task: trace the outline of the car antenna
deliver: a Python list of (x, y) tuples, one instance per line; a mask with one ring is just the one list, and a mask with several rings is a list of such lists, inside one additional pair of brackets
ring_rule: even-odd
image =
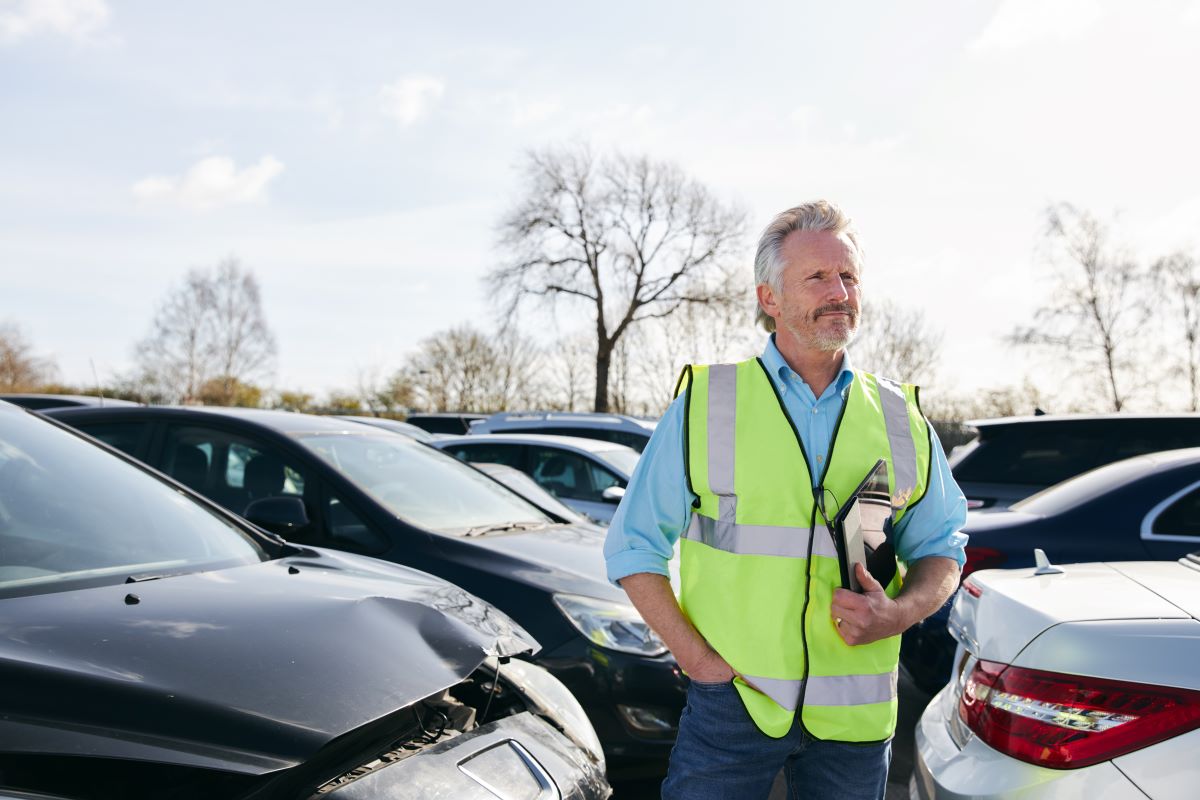
[(1034, 555), (1036, 568), (1033, 574), (1038, 575), (1061, 574), (1065, 572), (1062, 568), (1052, 564), (1045, 553), (1041, 548), (1034, 548)]
[(89, 356), (89, 363), (93, 376), (95, 387), (101, 402), (100, 403), (101, 407), (103, 407), (105, 398), (102, 387), (100, 385), (94, 364), (94, 359)]

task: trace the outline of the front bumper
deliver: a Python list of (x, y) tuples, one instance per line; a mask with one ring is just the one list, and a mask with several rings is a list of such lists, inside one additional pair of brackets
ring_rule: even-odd
[(496, 800), (497, 796), (516, 800), (604, 800), (611, 795), (611, 788), (597, 766), (577, 747), (547, 723), (529, 713), (523, 713), (490, 723), (431, 747), (417, 754), (373, 771), (328, 793), (330, 800), (436, 800), (443, 798), (458, 800)]
[(1101, 800), (1146, 800), (1147, 796), (1110, 762), (1073, 770), (1055, 770), (1036, 766), (1004, 755), (973, 737), (960, 749), (951, 736), (947, 726), (948, 713), (958, 713), (952, 687), (948, 686), (933, 698), (919, 720), (915, 733), (915, 757), (913, 773), (909, 785), (910, 797), (916, 800), (1036, 800), (1044, 798), (1086, 797)]
[(688, 681), (670, 654), (652, 658), (599, 649), (577, 636), (552, 651), (540, 653), (535, 660), (569, 688), (584, 708), (603, 746), (610, 776), (626, 778), (663, 775), (677, 734), (679, 718), (686, 703)]

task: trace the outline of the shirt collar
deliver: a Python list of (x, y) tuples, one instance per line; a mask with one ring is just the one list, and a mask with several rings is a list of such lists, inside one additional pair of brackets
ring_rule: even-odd
[[(787, 363), (776, 345), (774, 332), (769, 337), (762, 356), (763, 363), (778, 388), (786, 386), (789, 377), (794, 376), (798, 379), (803, 380)], [(841, 368), (834, 382), (839, 392), (843, 391), (852, 382), (854, 375), (850, 356), (847, 350), (843, 350), (843, 358)]]

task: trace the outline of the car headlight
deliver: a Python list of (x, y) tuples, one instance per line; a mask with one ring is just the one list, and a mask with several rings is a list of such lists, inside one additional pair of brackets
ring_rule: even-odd
[(556, 605), (573, 625), (587, 640), (600, 647), (620, 652), (653, 657), (666, 653), (668, 649), (665, 644), (642, 619), (635, 608), (630, 604), (571, 594), (555, 594), (553, 598)]
[(537, 712), (545, 716), (569, 738), (589, 754), (599, 766), (601, 772), (605, 771), (605, 758), (602, 747), (593, 727), (581, 705), (568, 688), (544, 668), (528, 662), (513, 659), (498, 669), (501, 678), (517, 686)]

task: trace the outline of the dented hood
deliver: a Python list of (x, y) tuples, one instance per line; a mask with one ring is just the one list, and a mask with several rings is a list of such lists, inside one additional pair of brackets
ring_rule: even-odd
[(454, 586), (420, 572), (384, 562), (330, 551), (307, 550), (293, 556), (257, 564), (128, 584), (10, 598), (0, 602), (0, 751), (79, 754), (166, 761), (256, 774), (289, 767), (306, 760), (333, 739), (459, 682), (491, 655), (505, 656), (537, 649), (534, 640), (503, 613)]

